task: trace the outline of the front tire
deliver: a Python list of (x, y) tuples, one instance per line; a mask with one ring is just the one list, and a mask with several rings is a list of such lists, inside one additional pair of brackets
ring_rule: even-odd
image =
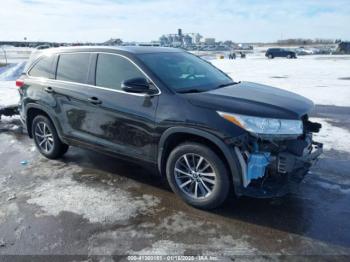
[(208, 147), (201, 144), (193, 143), (184, 143), (175, 148), (170, 154), (167, 161), (166, 169), (167, 179), (172, 190), (187, 203), (195, 207), (203, 209), (212, 209), (221, 205), (226, 199), (228, 195), (230, 187), (230, 182), (227, 169), (224, 163), (215, 152)]
[(68, 145), (64, 144), (59, 138), (56, 129), (50, 119), (43, 115), (39, 115), (34, 118), (32, 125), (32, 133), (34, 140), (36, 146), (40, 153), (46, 157), (50, 159), (56, 159), (62, 157), (66, 153), (68, 149)]

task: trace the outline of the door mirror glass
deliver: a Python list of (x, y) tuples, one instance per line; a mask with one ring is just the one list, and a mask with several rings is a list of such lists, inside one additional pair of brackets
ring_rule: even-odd
[(147, 79), (140, 77), (136, 78), (134, 78), (123, 81), (121, 85), (122, 90), (126, 92), (135, 93), (146, 93), (150, 90), (150, 86), (147, 80)]

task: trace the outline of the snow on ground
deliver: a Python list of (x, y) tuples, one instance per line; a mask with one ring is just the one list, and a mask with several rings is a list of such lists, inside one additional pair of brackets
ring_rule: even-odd
[(21, 63), (14, 64), (10, 64), (5, 67), (0, 68), (0, 108), (11, 105), (16, 105), (19, 101), (19, 94), (16, 86), (15, 85), (15, 80), (18, 79), (22, 72), (24, 68), (25, 64), (25, 62), (19, 62)]
[(26, 62), (21, 62), (19, 63), (11, 65), (11, 63), (8, 68), (1, 73), (0, 74), (0, 81), (7, 81), (16, 80), (21, 74), (22, 73), (25, 66)]
[(314, 137), (315, 140), (323, 143), (324, 145), (324, 149), (327, 150), (331, 150), (331, 149), (340, 151), (349, 152), (350, 154), (350, 131), (347, 129), (341, 127), (335, 126), (331, 124), (329, 119), (316, 118), (312, 118), (311, 121), (321, 123), (322, 125), (322, 129), (321, 127), (320, 133), (315, 134)]
[(15, 80), (19, 78), (25, 66), (27, 60), (34, 49), (33, 48), (23, 47), (3, 46), (0, 50), (0, 63), (5, 63), (7, 58), (8, 65), (0, 67), (0, 108), (11, 105), (17, 104), (19, 101), (19, 96), (18, 91), (15, 85)]
[(6, 106), (17, 104), (19, 101), (19, 94), (17, 89), (15, 85), (15, 81), (0, 81), (0, 108), (2, 108)]
[(0, 49), (0, 62), (6, 62), (6, 60), (10, 63), (21, 60), (28, 59), (32, 52), (36, 50), (35, 48), (21, 47), (6, 46), (2, 46)]
[(246, 59), (237, 58), (236, 60), (221, 59), (211, 60), (210, 62), (228, 74), (236, 81), (250, 81), (269, 85), (277, 87), (300, 94), (314, 101), (314, 104), (344, 106), (350, 106), (350, 56), (322, 56), (318, 55), (312, 56), (305, 56), (294, 59), (277, 58), (269, 60), (262, 55), (248, 55)]
[(331, 183), (323, 181), (315, 181), (316, 184), (323, 188), (327, 190), (331, 190), (339, 192), (343, 194), (350, 194), (350, 188), (342, 185)]
[[(160, 240), (152, 243), (152, 246), (143, 249), (138, 251), (130, 251), (130, 255), (153, 255), (151, 254), (164, 255), (170, 254), (175, 255), (184, 255), (186, 249), (196, 251), (201, 254), (205, 256), (215, 256), (219, 255), (228, 256), (250, 256), (259, 254), (256, 248), (252, 247), (248, 242), (243, 239), (235, 239), (230, 235), (219, 236), (221, 237), (208, 238), (209, 245), (207, 244), (200, 244), (194, 243), (186, 244), (179, 242), (175, 242), (171, 240)], [(220, 253), (213, 251), (214, 247), (220, 250)]]
[(11, 63), (0, 67), (0, 78), (2, 75), (2, 73), (6, 71), (16, 65), (17, 64)]
[(141, 197), (133, 197), (126, 191), (121, 189), (109, 190), (104, 188), (98, 189), (84, 185), (68, 178), (63, 178), (51, 180), (33, 190), (31, 197), (27, 202), (30, 204), (35, 204), (41, 207), (42, 211), (41, 215), (50, 215), (57, 216), (62, 211), (75, 213), (81, 215), (92, 223), (114, 223), (118, 221), (122, 221), (127, 220), (139, 214), (145, 214), (161, 202), (158, 198), (148, 195), (144, 195)]

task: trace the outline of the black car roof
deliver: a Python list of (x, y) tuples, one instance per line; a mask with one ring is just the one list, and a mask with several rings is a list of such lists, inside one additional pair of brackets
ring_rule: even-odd
[(43, 50), (44, 53), (45, 51), (50, 52), (56, 53), (65, 52), (107, 52), (105, 51), (114, 52), (121, 52), (135, 54), (158, 53), (180, 52), (184, 52), (183, 50), (175, 48), (160, 47), (140, 46), (78, 46), (76, 47), (68, 47), (52, 48)]

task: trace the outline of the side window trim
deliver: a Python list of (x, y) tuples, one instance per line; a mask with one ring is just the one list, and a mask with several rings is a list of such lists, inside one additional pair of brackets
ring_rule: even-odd
[(62, 54), (57, 54), (56, 63), (55, 74), (55, 78), (53, 79), (57, 80), (57, 76), (58, 66), (60, 58), (60, 55)]
[[(97, 88), (111, 91), (116, 92), (137, 96), (157, 96), (162, 94), (161, 90), (154, 82), (133, 60), (126, 56), (121, 54), (109, 52), (104, 52), (94, 51), (90, 52), (86, 51), (80, 52), (59, 52), (53, 55), (57, 56), (53, 60), (52, 67), (54, 73), (52, 75), (52, 79), (49, 79), (54, 81), (61, 82), (71, 83), (79, 85), (86, 85)], [(147, 79), (152, 82), (155, 88), (158, 92), (154, 94), (136, 94), (130, 93), (120, 90), (116, 90), (106, 87), (96, 86), (95, 82), (96, 82), (97, 54), (105, 54), (118, 56), (123, 58), (127, 60), (135, 66), (145, 77)], [(77, 53), (89, 53), (92, 58), (90, 60), (89, 72), (92, 75), (87, 77), (92, 77), (93, 82), (85, 84), (77, 82), (67, 81), (57, 79), (57, 73), (59, 60), (59, 56), (63, 54), (74, 54)], [(42, 56), (37, 59), (33, 63), (29, 68), (26, 73), (27, 77), (38, 78), (29, 75), (30, 71), (33, 67), (43, 56)]]
[(53, 80), (56, 80), (57, 74), (58, 62), (59, 58), (59, 54), (55, 54), (53, 66), (53, 70), (54, 74), (53, 76)]
[(96, 86), (96, 73), (97, 65), (98, 53), (91, 53), (90, 56), (89, 70), (88, 75), (88, 84), (91, 85)]

